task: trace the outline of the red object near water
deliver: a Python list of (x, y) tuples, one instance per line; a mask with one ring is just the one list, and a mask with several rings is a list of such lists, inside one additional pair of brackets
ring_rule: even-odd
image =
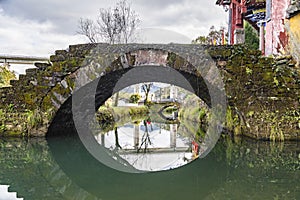
[(199, 149), (199, 144), (197, 142), (193, 141), (192, 142), (192, 152), (196, 154), (197, 155), (198, 155)]

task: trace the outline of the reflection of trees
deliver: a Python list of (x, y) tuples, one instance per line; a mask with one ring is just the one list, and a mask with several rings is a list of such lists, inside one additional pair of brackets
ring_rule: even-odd
[(119, 143), (118, 131), (118, 127), (116, 127), (114, 128), (115, 140), (115, 147), (116, 145), (115, 149), (117, 150), (118, 149), (122, 149), (122, 148)]
[(158, 112), (159, 116), (163, 119), (169, 121), (174, 121), (178, 120), (178, 117), (179, 105), (174, 104), (170, 104), (170, 105), (163, 106)]
[(139, 145), (139, 131), (140, 129), (139, 124), (135, 124), (134, 127), (134, 149), (138, 149)]
[[(144, 147), (143, 152), (146, 153), (148, 146), (149, 145), (153, 144), (152, 143), (150, 137), (148, 126), (148, 124), (146, 123), (150, 122), (150, 119), (146, 120), (144, 120), (143, 123), (145, 127), (145, 129), (144, 133), (142, 137), (141, 143), (138, 149), (137, 148), (137, 153), (139, 153), (142, 149), (144, 144)], [(153, 130), (151, 123), (150, 125), (151, 131)]]
[(196, 141), (201, 143), (205, 137), (206, 133), (206, 130), (198, 123), (194, 121), (185, 119), (182, 119), (179, 128), (178, 126), (178, 131), (183, 137), (194, 138)]

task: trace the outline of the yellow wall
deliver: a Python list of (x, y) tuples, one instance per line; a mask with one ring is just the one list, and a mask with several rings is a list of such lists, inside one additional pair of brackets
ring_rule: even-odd
[(300, 59), (300, 12), (299, 14), (291, 18), (290, 19), (288, 25), (289, 33), (290, 39), (289, 37), (290, 49), (291, 53), (293, 56), (297, 61), (299, 67)]

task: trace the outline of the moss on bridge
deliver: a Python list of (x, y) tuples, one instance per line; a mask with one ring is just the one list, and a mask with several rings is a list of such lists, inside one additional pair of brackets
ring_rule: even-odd
[[(300, 112), (299, 108), (300, 100), (300, 69), (295, 67), (290, 57), (281, 57), (276, 59), (262, 56), (260, 52), (247, 49), (244, 45), (235, 46), (207, 46), (205, 51), (209, 54), (216, 64), (222, 76), (228, 101), (226, 123), (224, 127), (224, 131), (237, 135), (244, 135), (255, 139), (284, 140), (300, 139)], [(100, 68), (92, 69), (86, 67), (84, 79), (92, 80), (99, 76), (115, 72), (137, 63), (150, 64), (154, 60), (160, 65), (165, 66), (197, 76), (201, 75), (189, 62), (172, 52), (166, 52), (160, 49), (164, 49), (164, 45), (158, 45), (151, 49), (141, 46), (140, 50), (121, 54), (111, 53), (126, 46), (101, 44), (97, 46), (101, 53), (95, 60), (89, 58), (91, 49), (96, 46), (92, 44), (70, 46), (68, 51), (64, 50), (56, 51), (55, 55), (51, 56), (51, 64), (36, 64), (37, 68), (26, 70), (26, 75), (20, 75), (19, 80), (10, 81), (11, 87), (0, 88), (0, 107), (1, 111), (0, 122), (0, 135), (10, 135), (17, 130), (18, 135), (32, 135), (32, 130), (28, 129), (30, 122), (30, 115), (41, 119), (32, 127), (40, 133), (35, 135), (44, 135), (55, 114), (60, 107), (72, 94), (76, 87), (75, 81), (82, 66), (86, 66), (88, 62), (97, 62)], [(189, 54), (193, 54), (198, 45), (168, 45), (175, 50), (182, 49)], [(113, 61), (110, 67), (102, 69), (108, 57), (113, 57)], [(139, 44), (131, 44), (132, 47), (138, 48)], [(192, 82), (193, 87), (198, 83)], [(10, 124), (9, 120), (15, 122)], [(151, 57), (146, 59), (147, 55)]]
[(246, 48), (242, 46), (238, 46), (226, 62), (224, 67), (220, 67), (224, 81), (229, 104), (227, 115), (227, 128), (236, 135), (245, 135), (252, 138), (268, 140), (278, 140), (300, 139), (300, 111), (299, 107), (300, 101), (300, 76), (299, 69), (295, 68), (290, 57), (284, 57), (276, 59), (260, 56), (250, 51), (248, 52)]

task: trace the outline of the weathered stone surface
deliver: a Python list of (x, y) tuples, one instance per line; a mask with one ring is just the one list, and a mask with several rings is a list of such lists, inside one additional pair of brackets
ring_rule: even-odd
[(40, 63), (38, 62), (34, 64), (37, 68), (41, 70), (45, 70), (47, 68), (51, 66), (51, 64), (49, 63)]

